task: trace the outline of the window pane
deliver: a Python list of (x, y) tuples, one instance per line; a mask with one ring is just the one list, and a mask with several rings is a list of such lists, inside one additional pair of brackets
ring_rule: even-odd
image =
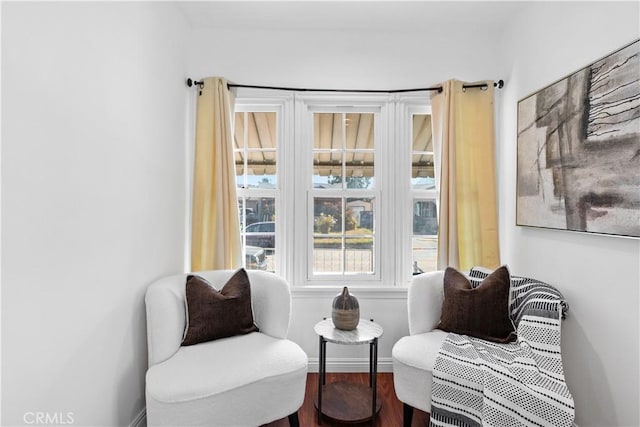
[(426, 152), (433, 152), (432, 128), (431, 123), (431, 116), (423, 114), (415, 114), (413, 117), (413, 151)]
[[(374, 268), (374, 198), (370, 197), (356, 198), (320, 197), (314, 199), (314, 273), (332, 273), (336, 274), (353, 273), (372, 273)], [(342, 209), (344, 205), (344, 215)]]
[(342, 152), (315, 152), (313, 162), (314, 162), (313, 183), (314, 188), (342, 188)]
[(374, 147), (374, 113), (346, 113), (344, 121), (346, 130), (345, 131), (346, 138), (345, 141), (345, 149), (367, 149), (372, 150)]
[(414, 189), (435, 189), (435, 179), (433, 154), (414, 154), (412, 157), (412, 168), (411, 187)]
[(371, 113), (314, 113), (313, 184), (314, 188), (371, 189), (374, 185), (374, 121), (375, 115)]
[(435, 179), (433, 145), (431, 121), (431, 116), (424, 114), (413, 115), (412, 132), (413, 136), (412, 145), (412, 164), (411, 187), (414, 189), (435, 189)]
[(374, 198), (346, 198), (345, 225), (345, 272), (354, 273), (373, 273), (373, 257)]
[(266, 250), (262, 248), (254, 246), (245, 246), (245, 268), (249, 270), (259, 270), (275, 272), (273, 260), (273, 255), (268, 256)]
[(432, 271), (436, 271), (437, 247), (437, 237), (435, 236), (430, 237), (426, 236), (414, 236), (412, 240), (412, 248), (413, 270), (413, 274)]
[(245, 201), (245, 209), (247, 212), (247, 225), (255, 223), (273, 222), (275, 219), (275, 199), (272, 197), (247, 197)]
[(352, 273), (373, 273), (373, 240), (372, 236), (362, 236), (360, 237), (347, 237), (345, 240), (345, 272)]
[(244, 138), (245, 131), (245, 125), (244, 125), (246, 113), (242, 112), (236, 112), (234, 116), (234, 150), (244, 149), (244, 145), (245, 137)]
[(414, 273), (431, 271), (435, 271), (436, 267), (437, 247), (437, 226), (437, 208), (435, 200), (426, 200), (414, 200), (413, 205), (413, 230), (412, 247), (413, 269)]
[(276, 243), (275, 236), (275, 199), (271, 197), (247, 197), (238, 202), (241, 210), (241, 217), (244, 221), (241, 220), (242, 230), (242, 237), (245, 249), (245, 261), (247, 268), (271, 271), (275, 270)]
[[(247, 226), (245, 234), (245, 242), (247, 246), (255, 246), (263, 248), (269, 253), (273, 253), (275, 250), (275, 231), (266, 231), (270, 228), (263, 226), (268, 223), (255, 223)], [(274, 224), (272, 221), (268, 224)]]
[(276, 170), (275, 151), (249, 151), (247, 154), (248, 159), (247, 164), (247, 188), (275, 188), (276, 182)]
[(373, 180), (374, 170), (374, 152), (345, 152), (347, 158), (346, 169), (346, 187), (350, 189), (368, 189), (373, 188), (374, 178)]
[(276, 188), (276, 176), (276, 112), (239, 112), (235, 114), (234, 137), (234, 155), (236, 175), (236, 185), (240, 188)]
[(413, 235), (437, 235), (437, 208), (434, 200), (414, 200), (413, 211)]
[(345, 221), (345, 234), (369, 235), (373, 235), (374, 223), (374, 207), (373, 198), (347, 198), (346, 204)]
[(343, 149), (343, 113), (314, 113), (314, 149)]
[(248, 133), (247, 148), (252, 149), (276, 149), (276, 112), (247, 112), (248, 120)]
[(341, 237), (314, 237), (313, 260), (313, 273), (343, 273), (343, 262), (342, 239)]
[(331, 234), (342, 233), (342, 198), (314, 198), (314, 233), (319, 234)]

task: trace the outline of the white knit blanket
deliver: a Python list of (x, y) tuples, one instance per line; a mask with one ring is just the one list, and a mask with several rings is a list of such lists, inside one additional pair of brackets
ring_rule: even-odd
[[(440, 349), (433, 371), (432, 405), (430, 426), (536, 426), (571, 427), (574, 419), (574, 402), (564, 378), (560, 344), (561, 319), (565, 316), (568, 307), (559, 291), (550, 285), (530, 278), (511, 276), (510, 312), (517, 329), (518, 338), (516, 342), (505, 344), (498, 344), (467, 336), (450, 333)], [(472, 285), (476, 286), (489, 274), (483, 269), (472, 269), (470, 274)]]

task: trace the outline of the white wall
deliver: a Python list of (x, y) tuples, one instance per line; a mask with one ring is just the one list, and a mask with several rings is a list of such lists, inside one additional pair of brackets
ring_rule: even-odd
[(640, 422), (638, 409), (639, 395), (639, 328), (640, 240), (520, 227), (515, 226), (516, 125), (517, 101), (566, 76), (640, 37), (640, 11), (638, 2), (615, 3), (588, 2), (542, 3), (533, 5), (513, 23), (504, 35), (504, 61), (508, 76), (503, 101), (502, 139), (499, 154), (499, 169), (502, 255), (513, 271), (557, 284), (571, 305), (568, 317), (563, 324), (563, 357), (567, 381), (575, 399), (577, 420), (579, 426), (639, 426)]
[(23, 425), (26, 412), (45, 412), (63, 425), (70, 411), (75, 425), (128, 426), (144, 408), (144, 376), (146, 369), (146, 332), (143, 296), (148, 283), (160, 275), (181, 271), (184, 247), (185, 125), (184, 46), (186, 25), (174, 6), (166, 3), (2, 2), (2, 425)]
[(189, 46), (189, 72), (198, 78), (208, 76), (223, 76), (235, 83), (244, 84), (343, 89), (396, 89), (432, 86), (451, 78), (471, 81), (498, 78), (499, 64), (492, 60), (498, 51), (496, 32), (474, 29), (458, 32), (442, 32), (441, 28), (421, 31), (375, 30), (256, 30), (202, 29), (194, 31)]

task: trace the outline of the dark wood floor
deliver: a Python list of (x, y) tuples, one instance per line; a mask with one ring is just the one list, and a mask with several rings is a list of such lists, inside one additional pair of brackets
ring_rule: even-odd
[[(378, 373), (378, 397), (382, 402), (382, 407), (378, 415), (376, 425), (378, 427), (402, 427), (403, 404), (396, 397), (393, 382), (392, 373)], [(317, 373), (310, 373), (307, 377), (306, 393), (304, 402), (299, 412), (300, 427), (318, 426), (314, 399), (317, 395)], [(348, 381), (363, 384), (368, 384), (368, 373), (327, 373), (327, 383), (338, 381)], [(429, 423), (429, 418), (427, 413), (418, 410), (414, 410), (412, 427), (426, 427)], [(371, 426), (370, 422), (358, 424), (338, 424), (323, 419), (322, 427), (335, 427), (348, 425), (354, 427), (360, 427)], [(268, 424), (262, 427), (290, 427), (287, 418)]]

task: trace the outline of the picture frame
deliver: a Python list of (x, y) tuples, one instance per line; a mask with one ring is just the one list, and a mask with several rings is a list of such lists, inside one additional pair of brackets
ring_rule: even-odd
[(636, 40), (604, 57), (518, 101), (517, 142), (516, 225), (640, 238), (640, 40)]

